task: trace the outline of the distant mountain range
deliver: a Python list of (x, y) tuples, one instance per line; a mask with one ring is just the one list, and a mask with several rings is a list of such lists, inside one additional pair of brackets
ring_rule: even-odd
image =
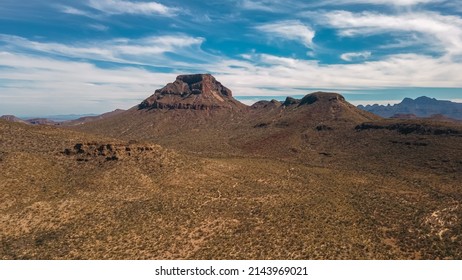
[(93, 116), (97, 116), (100, 114), (66, 114), (64, 115), (52, 115), (32, 116), (19, 116), (20, 118), (24, 120), (39, 119), (47, 119), (51, 121), (58, 122), (62, 122), (71, 120), (75, 120), (79, 118)]
[(8, 121), (36, 125), (59, 125), (70, 126), (77, 125), (111, 116), (112, 116), (124, 111), (124, 110), (120, 109), (116, 109), (116, 110), (99, 115), (93, 114), (87, 114), (79, 115), (75, 114), (67, 115), (58, 115), (48, 116), (36, 118), (19, 118), (13, 115), (6, 115), (0, 116), (0, 118)]
[(459, 103), (431, 98), (424, 96), (413, 99), (405, 97), (401, 103), (393, 105), (376, 105), (378, 104), (364, 106), (359, 104), (358, 108), (375, 114), (384, 117), (388, 118), (396, 116), (406, 116), (410, 117), (414, 116), (420, 118), (427, 118), (435, 116), (442, 116), (453, 119), (462, 120), (462, 103)]
[[(187, 108), (209, 110), (215, 108), (226, 107), (237, 111), (246, 110), (246, 106), (233, 98), (230, 90), (224, 87), (210, 75), (184, 75), (178, 77), (177, 81), (169, 84), (165, 87), (156, 91), (157, 92), (137, 106), (138, 109), (160, 109), (164, 108), (177, 109), (183, 109)], [(393, 105), (358, 105), (357, 108), (385, 118), (411, 119), (422, 118), (429, 118), (437, 120), (462, 120), (462, 103), (459, 103), (422, 96), (415, 99), (409, 98), (404, 98), (401, 103)], [(105, 113), (101, 115), (92, 114), (82, 115), (60, 115), (37, 118), (20, 118), (10, 115), (1, 116), (0, 118), (10, 121), (38, 125), (58, 125), (71, 126), (78, 125), (113, 116), (124, 112), (124, 110), (117, 109), (111, 112)], [(248, 108), (253, 109), (257, 109), (261, 107), (272, 107), (276, 108), (281, 107), (286, 107), (294, 104), (298, 104), (302, 101), (289, 96), (283, 103), (275, 100), (269, 101), (259, 101)], [(184, 84), (192, 84), (205, 85), (206, 95), (197, 89), (189, 90), (189, 85), (185, 87)], [(207, 94), (209, 90), (211, 94)]]

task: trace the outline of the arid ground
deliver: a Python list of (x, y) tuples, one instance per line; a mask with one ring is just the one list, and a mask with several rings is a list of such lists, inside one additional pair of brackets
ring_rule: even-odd
[[(313, 93), (300, 100), (273, 101), (261, 102), (249, 107), (234, 101), (230, 92), (216, 86), (215, 81), (203, 76), (201, 81), (183, 80), (129, 110), (87, 123), (66, 126), (30, 125), (0, 120), (0, 259), (462, 259), (462, 125), (443, 121), (384, 119), (353, 107), (341, 95), (330, 93)], [(182, 81), (197, 95), (175, 96), (177, 87)]]

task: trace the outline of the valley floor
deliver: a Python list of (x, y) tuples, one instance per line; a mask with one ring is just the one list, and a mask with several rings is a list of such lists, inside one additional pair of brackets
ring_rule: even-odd
[[(459, 138), (452, 138), (441, 144), (434, 144), (435, 139), (417, 140), (435, 145), (448, 145), (448, 150), (438, 146), (439, 154), (431, 151), (430, 156), (415, 152), (424, 146), (405, 144), (416, 140), (414, 136), (401, 136), (388, 132), (374, 140), (382, 149), (366, 148), (361, 151), (353, 147), (366, 145), (360, 139), (351, 147), (356, 153), (326, 150), (329, 146), (293, 159), (251, 155), (199, 155), (161, 147), (149, 142), (128, 141), (50, 127), (32, 127), (0, 121), (0, 259), (462, 259), (462, 195), (461, 178), (462, 162)], [(364, 133), (361, 139), (374, 139)], [(405, 148), (408, 154), (401, 156)]]

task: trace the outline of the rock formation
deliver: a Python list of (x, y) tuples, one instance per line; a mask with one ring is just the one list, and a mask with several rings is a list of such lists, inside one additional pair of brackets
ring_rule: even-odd
[(154, 94), (142, 102), (137, 109), (180, 109), (209, 110), (223, 108), (238, 110), (246, 108), (246, 106), (233, 98), (231, 90), (225, 87), (210, 74), (195, 74), (191, 75), (179, 75), (174, 82), (168, 84), (161, 89), (156, 90)]

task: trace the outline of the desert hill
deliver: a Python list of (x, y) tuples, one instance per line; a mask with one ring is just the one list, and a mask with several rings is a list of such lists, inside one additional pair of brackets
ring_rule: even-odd
[(4, 115), (0, 117), (0, 119), (12, 122), (25, 123), (23, 124), (27, 123), (27, 122), (13, 115)]
[[(45, 118), (28, 118), (22, 119), (12, 115), (4, 115), (0, 117), (0, 119), (13, 122), (17, 122), (26, 124), (39, 125), (49, 125), (72, 126), (79, 125), (96, 120), (103, 119), (112, 116), (116, 115), (126, 110), (116, 109), (116, 110), (98, 115), (93, 115), (89, 116), (77, 117), (80, 115), (64, 115), (52, 116)], [(65, 120), (53, 120), (53, 117), (70, 118)], [(75, 119), (72, 118), (75, 117)]]
[(167, 147), (185, 151), (215, 154), (236, 154), (252, 152), (259, 150), (283, 156), (290, 150), (303, 150), (303, 140), (307, 134), (316, 133), (316, 131), (335, 128), (340, 130), (353, 128), (362, 122), (381, 119), (379, 117), (359, 109), (349, 103), (340, 94), (319, 92), (309, 94), (300, 100), (289, 98), (283, 103), (275, 101), (262, 101), (248, 107), (234, 99), (230, 90), (225, 87), (212, 76), (208, 74), (198, 74), (196, 75), (180, 75), (175, 81), (160, 89), (140, 104), (118, 115), (82, 125), (75, 128), (86, 132), (99, 133), (127, 140), (134, 139), (141, 139), (158, 143)]
[[(380, 117), (364, 111), (360, 110), (353, 105), (347, 102), (343, 96), (337, 93), (323, 92), (314, 92), (305, 96), (301, 99), (296, 99), (288, 96), (282, 104), (274, 101), (267, 103), (271, 104), (271, 108), (279, 108), (278, 112), (274, 114), (272, 122), (280, 122), (289, 123), (293, 125), (300, 123), (305, 127), (316, 125), (323, 122), (330, 122), (334, 125), (338, 123), (359, 123), (361, 122), (380, 119)], [(258, 117), (258, 113), (263, 112), (264, 117), (271, 117), (264, 112), (272, 111), (267, 109), (269, 105), (265, 104), (265, 101), (259, 101), (250, 108), (254, 109), (253, 117)]]
[(444, 100), (438, 100), (434, 98), (431, 98), (424, 96), (414, 99), (408, 98), (404, 98), (401, 103), (393, 105), (383, 106), (385, 105), (367, 105), (365, 106), (359, 105), (358, 108), (365, 110), (384, 117), (391, 117), (397, 114), (405, 115), (406, 114), (414, 115), (421, 118), (429, 118), (433, 115), (441, 115), (453, 119), (462, 120), (462, 104)]
[(155, 93), (144, 102), (126, 111), (75, 126), (34, 126), (0, 120), (0, 258), (5, 259), (462, 259), (462, 195), (460, 184), (462, 177), (462, 126), (458, 123), (429, 120), (384, 119), (356, 108), (337, 93), (311, 93), (300, 99), (288, 98), (285, 102), (261, 101), (250, 107), (234, 102), (231, 92), (211, 77), (202, 75), (190, 80), (187, 75)]
[[(260, 156), (320, 164), (343, 165), (336, 163), (355, 159), (356, 156), (371, 152), (366, 147), (379, 144), (384, 145), (376, 148), (385, 155), (390, 153), (399, 158), (406, 157), (399, 150), (391, 148), (393, 141), (402, 135), (388, 135), (387, 129), (373, 131), (360, 126), (365, 123), (381, 122), (383, 118), (359, 109), (346, 101), (344, 97), (337, 93), (319, 92), (308, 94), (302, 99), (288, 97), (285, 102), (269, 101), (261, 101), (251, 106), (240, 105), (238, 109), (219, 107), (220, 101), (216, 100), (211, 103), (207, 110), (189, 106), (173, 106), (181, 96), (181, 92), (189, 90), (188, 84), (183, 81), (184, 77), (206, 77), (211, 84), (207, 88), (219, 88), (224, 86), (208, 75), (186, 75), (178, 77), (174, 83), (156, 91), (154, 100), (163, 94), (163, 99), (173, 101), (170, 106), (145, 107), (146, 100), (138, 106), (112, 117), (79, 126), (75, 128), (82, 131), (114, 137), (128, 141), (132, 139), (140, 139), (153, 142), (185, 153), (212, 156)], [(437, 123), (423, 121), (420, 130), (431, 130), (436, 126), (451, 129), (452, 125), (445, 122)], [(370, 133), (374, 140), (369, 137), (362, 138), (365, 133)], [(230, 91), (226, 90), (228, 98), (233, 99)], [(397, 126), (405, 127), (396, 120)], [(190, 96), (189, 92), (184, 96)], [(370, 141), (376, 141), (373, 145)]]

